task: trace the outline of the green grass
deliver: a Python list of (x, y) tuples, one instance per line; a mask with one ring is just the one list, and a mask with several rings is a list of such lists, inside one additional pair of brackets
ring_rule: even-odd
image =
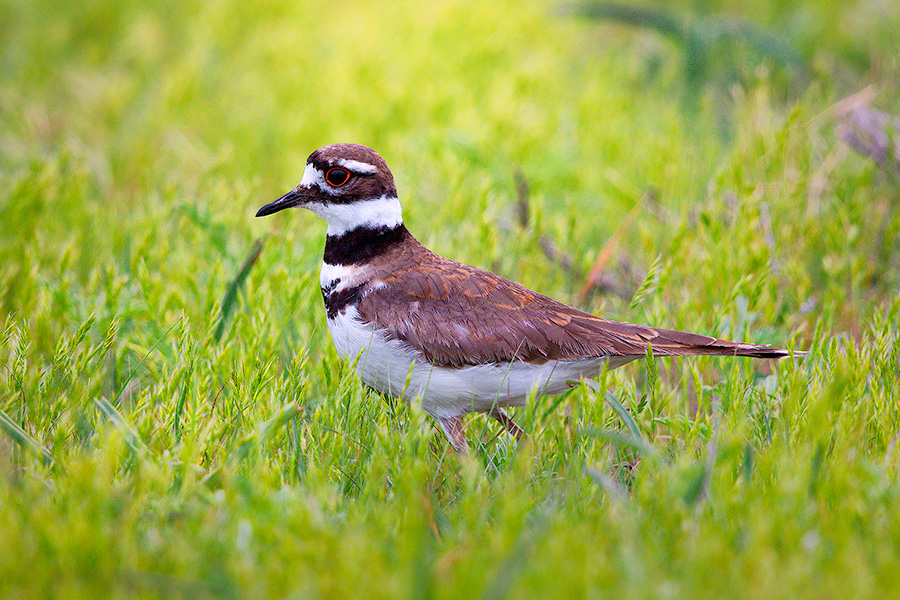
[[(874, 82), (878, 108), (900, 115), (899, 13), (890, 3), (796, 2), (681, 2), (671, 7), (701, 34), (704, 20), (732, 14), (790, 42), (809, 70), (804, 82), (767, 57), (739, 50), (707, 55), (706, 77), (688, 82), (683, 47), (651, 30), (578, 20), (549, 2), (320, 3), (207, 1), (86, 2), (0, 1), (0, 551), (0, 597), (159, 597), (808, 598), (893, 597), (900, 593), (900, 335), (900, 191), (893, 175), (840, 143), (830, 105)], [(641, 361), (559, 398), (542, 398), (515, 414), (535, 442), (518, 448), (494, 423), (472, 417), (473, 458), (460, 461), (420, 408), (388, 400), (363, 387), (331, 347), (317, 283), (325, 225), (300, 210), (257, 221), (254, 210), (296, 184), (309, 151), (335, 141), (356, 141), (378, 148), (394, 170), (410, 230), (434, 250), (509, 277), (603, 316), (808, 350), (807, 358), (770, 363), (707, 358)], [(650, 190), (652, 197), (623, 234), (606, 269), (622, 293), (578, 298), (584, 275), (627, 214)], [(516, 172), (530, 183), (531, 219), (518, 226)], [(572, 270), (562, 269), (540, 250), (543, 235), (574, 258)]]

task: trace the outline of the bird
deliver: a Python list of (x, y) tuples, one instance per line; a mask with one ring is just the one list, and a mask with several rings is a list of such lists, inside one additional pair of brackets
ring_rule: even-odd
[(406, 228), (393, 176), (381, 154), (364, 145), (343, 143), (320, 147), (308, 157), (299, 185), (258, 209), (257, 218), (295, 207), (305, 208), (327, 221), (326, 236), (320, 282), (328, 328), (339, 356), (353, 363), (361, 381), (382, 394), (410, 401), (418, 400), (460, 455), (469, 454), (464, 418), (471, 413), (485, 413), (518, 440), (528, 436), (505, 409), (525, 405), (529, 398), (561, 393), (582, 379), (598, 377), (604, 369), (613, 369), (646, 355), (649, 348), (655, 356), (719, 355), (777, 359), (789, 356), (789, 351), (758, 344), (730, 341), (702, 335), (604, 319), (567, 305), (500, 276), (436, 254), (419, 242)]

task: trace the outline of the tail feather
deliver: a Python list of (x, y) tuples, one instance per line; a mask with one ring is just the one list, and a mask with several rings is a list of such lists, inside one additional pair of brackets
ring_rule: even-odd
[[(655, 330), (657, 337), (650, 342), (654, 354), (665, 356), (716, 355), (721, 356), (737, 356), (757, 358), (779, 359), (791, 356), (791, 351), (763, 345), (718, 339), (713, 337), (671, 330)], [(793, 355), (803, 355), (803, 352), (794, 352)]]

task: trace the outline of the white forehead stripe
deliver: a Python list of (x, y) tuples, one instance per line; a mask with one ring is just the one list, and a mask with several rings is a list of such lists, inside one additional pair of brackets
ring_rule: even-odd
[(341, 166), (353, 172), (361, 174), (373, 174), (377, 171), (377, 167), (371, 164), (354, 160), (344, 159), (339, 159), (335, 162), (340, 166)]
[(312, 203), (303, 206), (327, 221), (327, 236), (340, 236), (347, 232), (360, 227), (379, 228), (379, 227), (392, 228), (403, 223), (401, 206), (397, 197), (386, 196), (356, 201), (348, 204)]
[(306, 187), (311, 187), (314, 185), (321, 187), (324, 182), (324, 173), (316, 168), (312, 163), (307, 163), (302, 177), (299, 186)]

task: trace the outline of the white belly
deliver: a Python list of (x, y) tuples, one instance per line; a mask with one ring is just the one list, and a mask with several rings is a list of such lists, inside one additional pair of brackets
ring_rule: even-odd
[(380, 392), (409, 400), (420, 398), (426, 411), (437, 418), (458, 416), (470, 412), (485, 412), (493, 407), (522, 406), (531, 394), (557, 394), (568, 388), (567, 381), (598, 376), (606, 360), (610, 360), (609, 368), (621, 366), (637, 357), (612, 357), (594, 358), (575, 361), (558, 361), (537, 365), (525, 363), (496, 363), (458, 368), (439, 367), (431, 365), (410, 345), (398, 340), (388, 340), (371, 326), (362, 322), (355, 307), (348, 307), (345, 311), (327, 322), (337, 351), (347, 361), (357, 360), (356, 369), (362, 381)]

